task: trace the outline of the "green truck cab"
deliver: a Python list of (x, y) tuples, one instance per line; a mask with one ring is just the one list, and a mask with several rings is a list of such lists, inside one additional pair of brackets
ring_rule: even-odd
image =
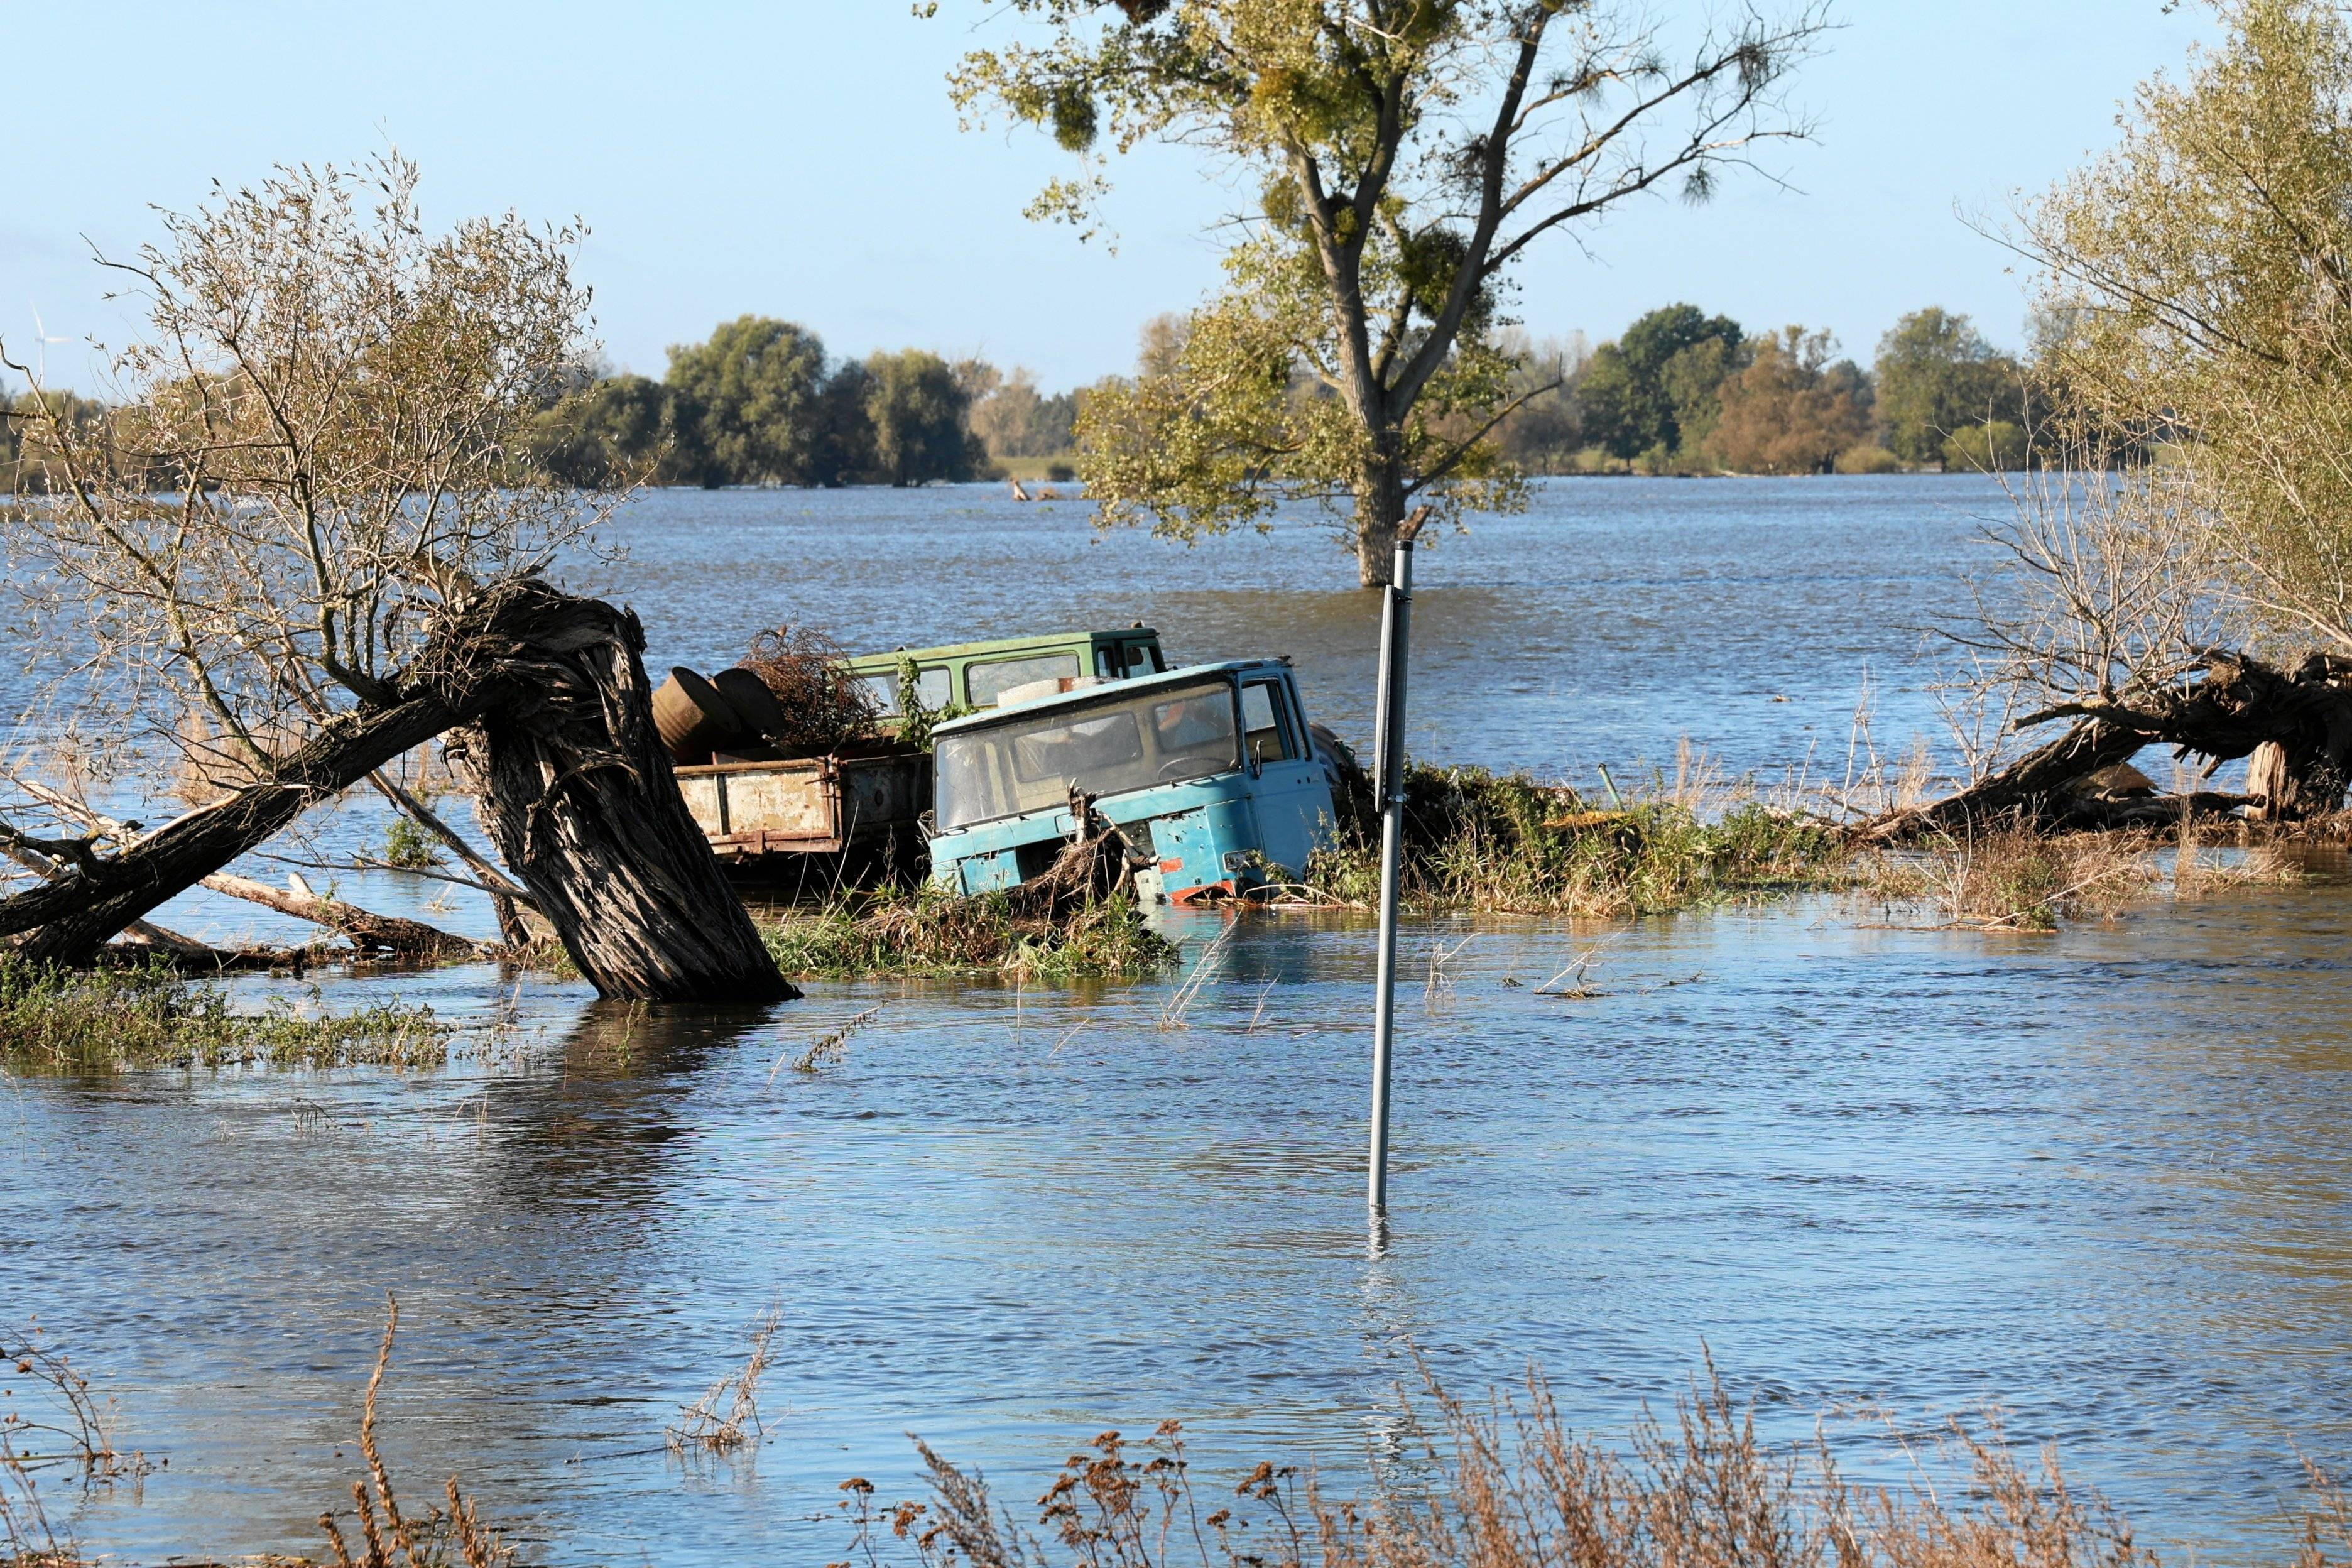
[(1200, 665), (1030, 700), (941, 723), (934, 731), (931, 880), (966, 893), (1008, 889), (1045, 871), (1078, 828), (1069, 808), (1073, 790), (1095, 796), (1095, 808), (1120, 827), (1140, 862), (1137, 885), (1146, 898), (1181, 903), (1246, 895), (1267, 885), (1297, 879), (1312, 849), (1329, 843), (1334, 819), (1333, 795), (1286, 661), (1247, 660)]
[(1164, 671), (1167, 667), (1156, 631), (1139, 623), (1125, 630), (1063, 633), (960, 644), (864, 656), (848, 660), (848, 670), (868, 689), (886, 716), (898, 714), (900, 662), (912, 660), (917, 669), (917, 692), (924, 706), (936, 710), (954, 705), (977, 710), (995, 707), (1004, 692), (1039, 688), (1050, 680), (1066, 691), (1079, 682), (1116, 681)]

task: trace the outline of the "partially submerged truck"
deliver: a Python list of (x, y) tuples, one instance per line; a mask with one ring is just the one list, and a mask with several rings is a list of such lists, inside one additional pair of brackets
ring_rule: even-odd
[(1335, 814), (1329, 778), (1286, 660), (1242, 660), (1192, 666), (1036, 699), (940, 724), (934, 731), (931, 879), (968, 894), (1011, 888), (1044, 872), (1084, 825), (1072, 820), (1073, 794), (1094, 796), (1094, 809), (1119, 826), (1138, 861), (1137, 889), (1147, 899), (1183, 903), (1241, 897), (1299, 878), (1313, 849), (1329, 843)]
[(978, 710), (995, 706), (1009, 693), (1033, 694), (1049, 681), (1059, 690), (1165, 671), (1167, 666), (1156, 630), (1138, 622), (1126, 630), (1068, 633), (967, 643), (864, 656), (849, 660), (848, 667), (886, 716), (898, 713), (901, 663), (914, 665), (917, 700), (933, 710), (957, 706)]
[[(809, 857), (846, 857), (903, 872), (913, 870), (921, 847), (920, 818), (930, 804), (931, 773), (929, 756), (886, 735), (817, 756), (782, 756), (766, 743), (760, 710), (763, 689), (748, 670), (727, 670), (710, 680), (681, 667), (655, 696), (656, 719), (678, 763), (675, 773), (688, 807), (722, 862), (789, 873), (804, 868)], [(1121, 630), (1069, 632), (873, 654), (848, 661), (887, 721), (898, 716), (901, 664), (915, 666), (917, 698), (927, 709), (992, 708), (1004, 700), (1087, 688), (1165, 670), (1157, 631), (1139, 623)]]

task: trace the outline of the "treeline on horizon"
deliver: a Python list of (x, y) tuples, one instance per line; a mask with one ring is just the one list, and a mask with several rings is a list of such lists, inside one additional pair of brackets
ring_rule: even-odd
[[(1502, 458), (1528, 474), (1858, 473), (2020, 468), (2041, 458), (2023, 364), (1994, 349), (1965, 317), (1931, 307), (1903, 317), (1881, 341), (1869, 368), (1836, 353), (1831, 334), (1794, 326), (1753, 335), (1734, 320), (1681, 302), (1647, 313), (1617, 338), (1589, 350), (1581, 338), (1516, 342), (1517, 405), (1495, 432)], [(532, 424), (527, 458), (558, 481), (583, 486), (905, 486), (1002, 478), (1010, 470), (1064, 479), (1085, 470), (1080, 418), (1091, 394), (1125, 377), (1046, 395), (1029, 372), (914, 349), (836, 359), (809, 328), (750, 314), (719, 325), (703, 342), (672, 347), (662, 379), (584, 366), (544, 393), (546, 405)], [(26, 420), (0, 420), (0, 489), (47, 489), (56, 482), (54, 456), (29, 437)], [(69, 393), (50, 394), (59, 416), (101, 450), (106, 405)], [(1181, 317), (1161, 316), (1143, 329), (1139, 374), (1171, 359), (1184, 329)]]

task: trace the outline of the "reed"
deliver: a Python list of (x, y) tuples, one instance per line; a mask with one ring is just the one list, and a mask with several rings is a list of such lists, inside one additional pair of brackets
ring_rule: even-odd
[(751, 1349), (744, 1365), (722, 1376), (693, 1405), (681, 1406), (678, 1418), (664, 1429), (668, 1451), (681, 1458), (695, 1453), (724, 1455), (761, 1441), (766, 1435), (757, 1405), (758, 1386), (769, 1363), (771, 1342), (781, 1322), (781, 1313), (771, 1309), (753, 1326)]
[[(2053, 1450), (2021, 1457), (1995, 1419), (1954, 1424), (1906, 1486), (1872, 1488), (1848, 1481), (1825, 1440), (1773, 1447), (1756, 1434), (1753, 1411), (1738, 1409), (1709, 1363), (1664, 1423), (1644, 1416), (1617, 1447), (1570, 1432), (1542, 1374), (1531, 1372), (1521, 1388), (1478, 1405), (1453, 1397), (1433, 1379), (1408, 1411), (1412, 1447), (1392, 1486), (1365, 1500), (1337, 1500), (1295, 1468), (1263, 1462), (1232, 1486), (1197, 1489), (1178, 1423), (1167, 1421), (1139, 1443), (1106, 1431), (1074, 1453), (1029, 1513), (999, 1503), (982, 1478), (916, 1442), (930, 1480), (930, 1497), (879, 1508), (862, 1477), (843, 1484), (850, 1547), (836, 1565), (922, 1564), (924, 1568), (2160, 1568), (2119, 1512), (2068, 1479)], [(2340, 1568), (2352, 1559), (2352, 1500), (2315, 1469), (2294, 1568)]]
[(317, 1519), (335, 1568), (511, 1568), (516, 1552), (483, 1522), (453, 1474), (445, 1484), (446, 1509), (432, 1504), (421, 1518), (403, 1513), (387, 1467), (374, 1439), (379, 1394), (390, 1364), (398, 1322), (398, 1300), (388, 1294), (385, 1329), (364, 1395), (359, 1441), (366, 1475), (352, 1483), (352, 1517), (362, 1550), (354, 1553), (333, 1510), (322, 1511)]
[(84, 1074), (162, 1067), (216, 1067), (245, 1064), (305, 1068), (367, 1065), (404, 1068), (438, 1065), (448, 1058), (453, 1029), (426, 1008), (383, 1003), (347, 1013), (307, 1015), (281, 1001), (258, 1015), (232, 1012), (220, 984), (194, 981), (163, 964), (84, 971), (45, 967), (0, 952), (0, 1062), (14, 1071)]

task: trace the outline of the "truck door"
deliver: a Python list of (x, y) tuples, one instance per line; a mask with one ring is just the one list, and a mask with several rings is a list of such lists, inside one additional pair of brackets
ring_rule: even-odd
[(1241, 690), (1245, 753), (1257, 773), (1252, 791), (1263, 854), (1295, 876), (1303, 873), (1309, 851), (1328, 834), (1334, 808), (1322, 766), (1315, 758), (1294, 693), (1286, 677), (1273, 675), (1245, 679)]

